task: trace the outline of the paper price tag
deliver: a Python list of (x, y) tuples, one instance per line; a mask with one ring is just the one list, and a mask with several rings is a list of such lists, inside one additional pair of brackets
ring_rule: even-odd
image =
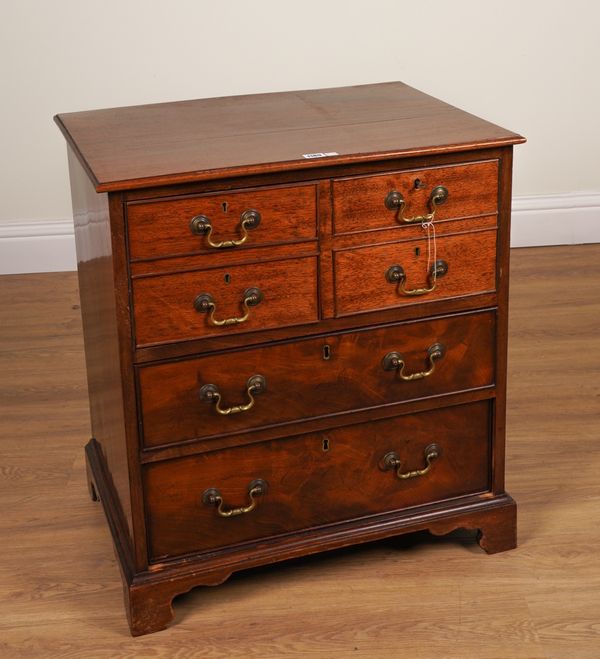
[(306, 159), (323, 158), (323, 157), (336, 156), (340, 154), (337, 152), (315, 152), (317, 153), (312, 153), (302, 154), (302, 157)]

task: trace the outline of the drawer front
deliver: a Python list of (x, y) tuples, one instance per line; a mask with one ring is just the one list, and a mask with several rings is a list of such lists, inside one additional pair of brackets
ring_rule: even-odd
[(155, 560), (227, 546), (363, 516), (400, 510), (441, 500), (488, 490), (490, 481), (490, 401), (476, 403), (334, 429), (324, 433), (316, 433), (229, 449), (171, 461), (151, 464), (144, 468), (144, 484), (151, 560)]
[(317, 257), (304, 257), (295, 259), (233, 266), (215, 269), (138, 278), (133, 281), (134, 316), (137, 346), (141, 346), (280, 327), (318, 321), (317, 288)]
[[(197, 253), (214, 253), (227, 247), (212, 247), (210, 242), (217, 244), (227, 241), (239, 241), (244, 238), (246, 229), (247, 237), (242, 245), (228, 245), (236, 249), (313, 239), (316, 237), (316, 188), (313, 184), (295, 187), (273, 188), (243, 191), (229, 191), (176, 199), (128, 204), (127, 213), (130, 256), (132, 260), (152, 259), (167, 256)], [(261, 216), (251, 215), (248, 211), (254, 211)], [(196, 217), (206, 218), (191, 222)]]
[[(138, 367), (144, 445), (148, 447), (237, 433), (284, 423), (493, 385), (494, 381), (494, 356), (495, 314), (491, 310), (424, 321), (397, 324), (376, 329), (335, 334), (323, 337), (207, 356), (189, 360)], [(217, 403), (221, 410), (246, 407), (226, 414), (219, 414)], [(258, 383), (254, 376), (262, 376), (265, 382)], [(436, 354), (437, 344), (442, 344), (441, 354)], [(385, 357), (399, 352), (400, 358)]]
[[(436, 240), (435, 256), (431, 244), (429, 256), (427, 238), (337, 251), (334, 255), (334, 263), (336, 287), (336, 315), (341, 316), (356, 313), (494, 291), (496, 287), (496, 230), (485, 231), (440, 237)], [(442, 263), (434, 279), (433, 262)]]
[[(456, 219), (496, 213), (498, 202), (498, 160), (388, 173), (381, 175), (338, 179), (333, 182), (333, 201), (335, 234), (341, 234), (376, 229), (384, 229), (408, 225), (402, 219), (426, 215), (435, 208), (435, 220)], [(443, 203), (433, 206), (431, 200), (432, 192), (439, 186), (445, 187), (449, 195)], [(399, 193), (404, 201), (401, 209), (386, 206), (386, 197), (393, 192)]]

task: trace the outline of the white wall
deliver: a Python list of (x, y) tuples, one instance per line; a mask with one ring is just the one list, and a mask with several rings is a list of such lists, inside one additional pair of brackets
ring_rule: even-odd
[[(515, 231), (526, 221), (533, 237), (545, 227), (539, 212), (558, 199), (558, 208), (586, 208), (586, 218), (581, 229), (588, 240), (600, 223), (600, 129), (600, 84), (597, 69), (600, 58), (600, 3), (590, 0), (553, 1), (407, 0), (109, 0), (0, 0), (0, 238), (24, 239), (47, 226), (55, 236), (67, 233), (71, 214), (64, 140), (51, 120), (54, 113), (189, 98), (400, 80), (526, 136), (529, 143), (516, 148), (514, 194), (527, 197), (523, 211), (516, 214)], [(538, 213), (534, 228), (531, 207)]]

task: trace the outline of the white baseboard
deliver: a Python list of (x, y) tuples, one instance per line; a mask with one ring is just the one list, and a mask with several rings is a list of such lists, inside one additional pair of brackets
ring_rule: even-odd
[[(589, 192), (548, 195), (522, 196), (513, 199), (511, 247), (591, 243), (600, 242), (600, 192)], [(45, 220), (0, 222), (0, 274), (11, 274), (76, 270), (76, 262), (73, 226), (70, 220)]]
[(69, 220), (48, 220), (0, 222), (0, 274), (12, 274), (46, 272), (69, 271), (76, 269), (76, 262), (73, 222)]
[(600, 242), (600, 192), (553, 194), (551, 195), (522, 196), (513, 198), (511, 232), (511, 246), (515, 247), (572, 244), (595, 243)]

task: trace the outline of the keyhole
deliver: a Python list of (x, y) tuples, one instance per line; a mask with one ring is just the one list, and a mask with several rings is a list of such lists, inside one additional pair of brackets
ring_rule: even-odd
[(228, 273), (227, 272), (224, 276), (224, 280), (226, 284), (229, 284), (231, 281), (231, 275)]
[(325, 453), (326, 452), (330, 450), (330, 444), (329, 439), (325, 437), (322, 441), (322, 449)]
[(417, 189), (421, 189), (425, 187), (425, 183), (424, 183), (420, 180), (422, 179), (416, 178), (414, 182), (414, 188)]
[(329, 345), (325, 344), (323, 347), (323, 359), (328, 361), (331, 357), (331, 350)]
[(228, 211), (228, 202), (222, 202), (222, 209), (224, 213), (227, 213)]
[(415, 247), (415, 256), (419, 257), (421, 252), (420, 247)]

